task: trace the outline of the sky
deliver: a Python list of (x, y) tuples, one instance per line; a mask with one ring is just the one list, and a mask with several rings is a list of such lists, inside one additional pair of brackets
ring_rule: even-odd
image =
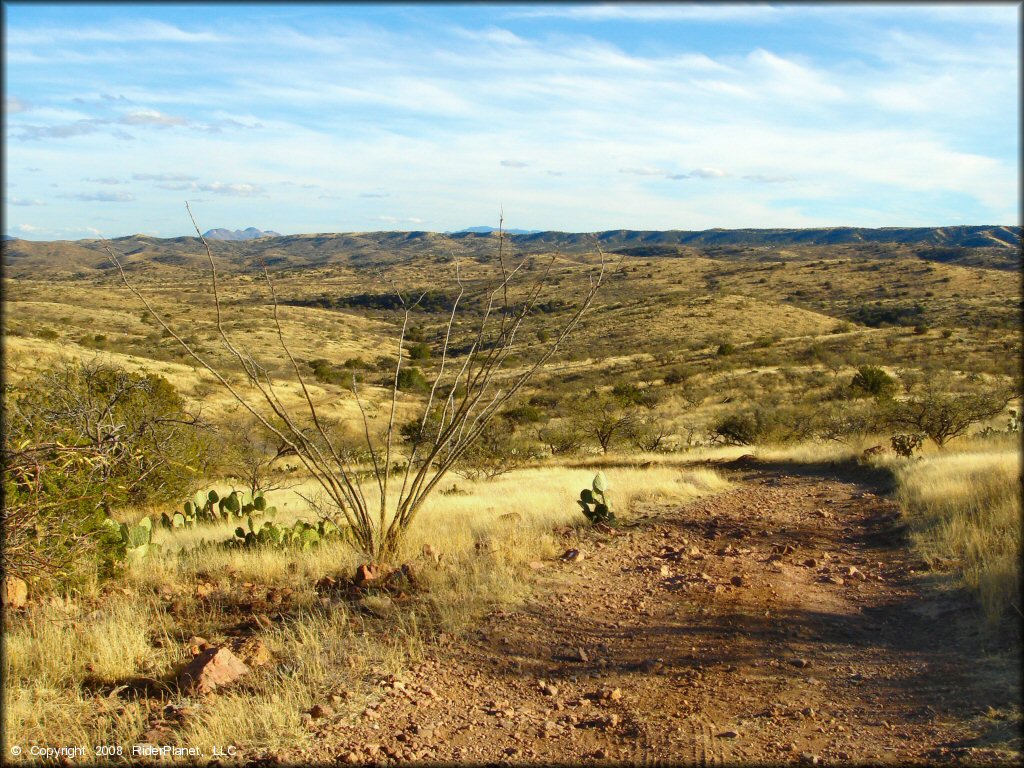
[(138, 233), (161, 237), (195, 234), (184, 205), (189, 201), (201, 229), (255, 227), (284, 234), (394, 230), (448, 231), (483, 225), (542, 230), (674, 229), (1008, 225), (1020, 223), (1020, 4), (997, 4), (416, 4), (54, 4), (6, 2), (4, 6), (4, 233), (37, 240), (115, 237)]

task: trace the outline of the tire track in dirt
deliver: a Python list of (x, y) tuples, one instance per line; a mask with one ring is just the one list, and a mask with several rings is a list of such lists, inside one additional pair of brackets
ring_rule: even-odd
[[(612, 762), (709, 765), (742, 762), (819, 762), (928, 763), (964, 755), (950, 746), (971, 736), (963, 715), (980, 704), (964, 673), (964, 653), (950, 627), (910, 608), (931, 605), (919, 589), (915, 563), (901, 535), (898, 509), (863, 478), (833, 469), (779, 468), (742, 462), (731, 466), (735, 489), (687, 505), (650, 507), (611, 535), (586, 529), (565, 541), (587, 554), (581, 562), (551, 562), (539, 573), (533, 597), (513, 611), (496, 611), (465, 637), (440, 639), (423, 664), (402, 681), (381, 681), (381, 704), (354, 723), (338, 720), (317, 724), (316, 748), (291, 757), (317, 761), (487, 763)], [(967, 756), (974, 762), (999, 762), (1001, 756), (974, 751)]]

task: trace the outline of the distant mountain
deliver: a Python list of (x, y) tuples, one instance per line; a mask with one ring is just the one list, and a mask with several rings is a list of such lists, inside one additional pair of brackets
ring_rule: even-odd
[(280, 233), (272, 231), (262, 231), (254, 227), (249, 227), (243, 230), (229, 230), (221, 228), (212, 229), (205, 232), (203, 236), (208, 239), (220, 240), (239, 241), (250, 240), (265, 237), (281, 237)]
[[(455, 231), (450, 234), (489, 234), (499, 231), (497, 228), (486, 226), (474, 226)], [(507, 229), (503, 230), (507, 234), (523, 235), (530, 234), (539, 234), (541, 230)]]
[[(544, 231), (527, 234), (509, 233), (506, 243), (519, 257), (531, 254), (593, 254), (599, 246), (604, 253), (628, 258), (700, 258), (729, 261), (784, 261), (854, 258), (877, 259), (906, 258), (1015, 271), (1022, 269), (1021, 227), (993, 225), (907, 228), (721, 229), (698, 231), (651, 231), (617, 230), (589, 233)], [(393, 231), (283, 235), (251, 229), (238, 234), (259, 239), (221, 240), (217, 251), (226, 269), (252, 270), (256, 254), (272, 268), (303, 268), (340, 265), (377, 268), (413, 259), (450, 256), (488, 261), (498, 252), (493, 231), (449, 233)], [(111, 240), (47, 241), (3, 240), (3, 264), (9, 277), (38, 277), (43, 274), (85, 275), (111, 268), (104, 248), (110, 245), (121, 257), (125, 269), (163, 270), (167, 275), (178, 269), (206, 269), (205, 256), (195, 237), (161, 238), (136, 235)], [(212, 230), (205, 235), (212, 239), (225, 230)]]

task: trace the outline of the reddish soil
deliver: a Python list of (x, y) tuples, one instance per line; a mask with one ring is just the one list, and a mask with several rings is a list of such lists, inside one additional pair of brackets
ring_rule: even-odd
[(657, 762), (696, 764), (788, 762), (867, 763), (1003, 762), (1020, 756), (986, 747), (976, 723), (990, 705), (1007, 706), (1013, 701), (989, 701), (993, 691), (979, 683), (977, 648), (966, 647), (957, 599), (923, 587), (923, 564), (913, 560), (900, 525), (898, 508), (864, 477), (738, 462), (729, 471), (736, 489), (683, 506), (658, 506), (610, 534), (588, 529), (565, 544), (584, 552), (583, 560), (550, 562), (538, 572), (534, 597), (514, 611), (493, 613), (469, 637), (441, 638), (422, 664), (402, 680), (383, 681), (379, 703), (355, 722), (318, 720), (317, 746), (300, 757), (312, 761), (476, 763)]

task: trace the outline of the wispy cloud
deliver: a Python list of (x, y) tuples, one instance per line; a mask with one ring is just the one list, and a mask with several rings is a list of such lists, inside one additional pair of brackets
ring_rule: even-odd
[(157, 110), (148, 110), (137, 110), (129, 112), (122, 116), (117, 122), (125, 125), (148, 126), (160, 127), (183, 126), (188, 125), (189, 121), (182, 117), (165, 114)]
[(148, 42), (186, 44), (207, 44), (230, 41), (227, 36), (206, 30), (190, 31), (174, 25), (159, 21), (140, 19), (103, 27), (93, 26), (82, 27), (66, 26), (53, 26), (30, 29), (9, 29), (7, 33), (7, 44), (17, 46), (40, 44), (58, 45), (73, 42), (106, 42), (122, 44), (132, 42)]
[(618, 173), (642, 176), (664, 176), (668, 174), (664, 169), (646, 166), (644, 167), (620, 168)]
[(85, 177), (81, 180), (83, 181), (108, 185), (115, 185), (127, 183), (126, 181), (115, 177)]
[(37, 206), (45, 206), (46, 204), (44, 201), (36, 199), (29, 199), (14, 197), (12, 198), (7, 198), (6, 201), (9, 205), (30, 207)]
[(669, 3), (661, 4), (633, 3), (621, 5), (600, 3), (596, 4), (574, 5), (552, 4), (543, 7), (506, 13), (509, 18), (557, 18), (593, 22), (613, 21), (666, 22), (745, 22), (763, 23), (778, 20), (784, 11), (777, 7), (765, 4), (733, 4), (723, 3), (677, 4)]
[(160, 181), (164, 182), (179, 181), (197, 181), (198, 177), (185, 174), (171, 173), (134, 173), (131, 177), (135, 180), (144, 181)]
[(749, 174), (742, 177), (746, 180), (762, 183), (783, 183), (795, 180), (792, 176), (765, 174)]
[(528, 167), (528, 163), (517, 160), (513, 160), (505, 159), (500, 162), (501, 166), (505, 167), (514, 168), (523, 168)]
[(225, 183), (217, 181), (210, 183), (196, 185), (196, 189), (222, 195), (245, 197), (261, 196), (266, 194), (264, 189), (260, 185), (247, 183)]
[(689, 176), (705, 179), (718, 179), (726, 177), (728, 174), (721, 169), (708, 167), (704, 167), (695, 169), (689, 172)]
[(46, 126), (42, 125), (18, 125), (13, 127), (13, 138), (32, 141), (52, 138), (62, 139), (89, 134), (102, 130), (107, 121), (91, 119), (86, 119), (70, 123)]
[(122, 192), (102, 192), (97, 192), (66, 194), (61, 195), (61, 197), (83, 201), (94, 202), (114, 202), (121, 203), (134, 202), (135, 198), (133, 194)]

